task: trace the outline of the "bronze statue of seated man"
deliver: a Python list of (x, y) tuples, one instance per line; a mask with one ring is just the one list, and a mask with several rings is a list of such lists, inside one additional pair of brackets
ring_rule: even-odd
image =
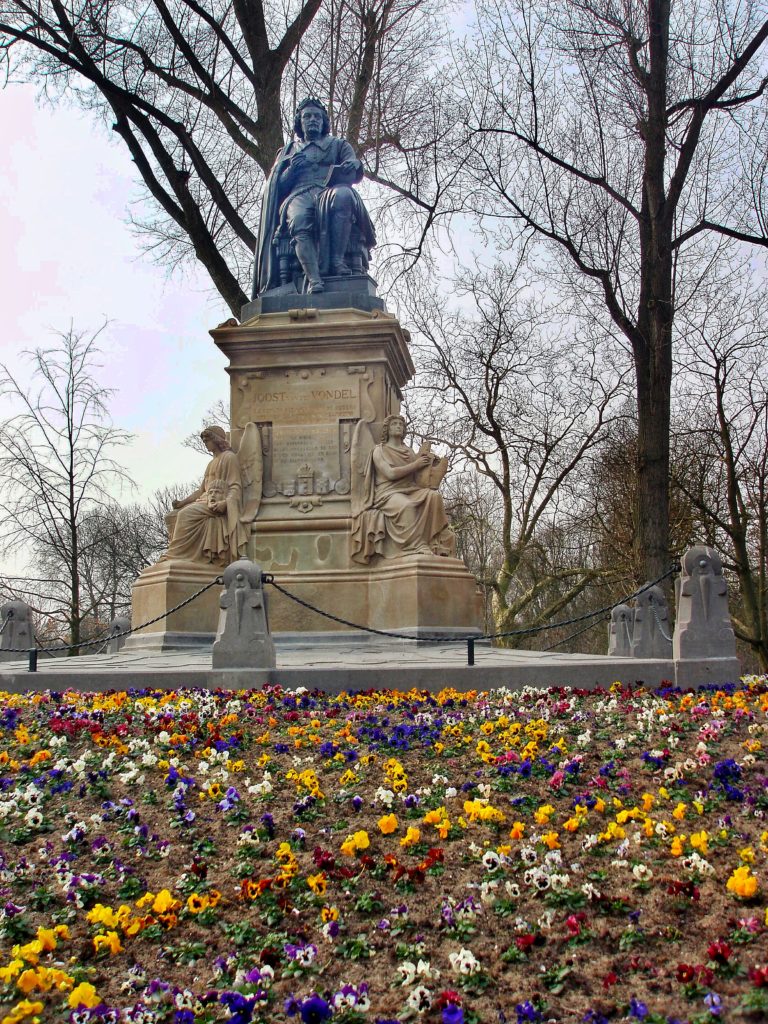
[[(292, 253), (303, 272), (308, 293), (324, 292), (323, 277), (330, 275), (346, 276), (361, 272), (376, 241), (372, 223), (359, 195), (353, 187), (363, 176), (362, 165), (348, 142), (330, 135), (328, 114), (322, 104), (314, 99), (306, 99), (297, 107), (294, 129), (297, 138), (281, 149), (265, 186), (256, 256), (254, 297), (289, 281)], [(353, 234), (357, 244), (353, 268), (349, 266), (346, 257)]]

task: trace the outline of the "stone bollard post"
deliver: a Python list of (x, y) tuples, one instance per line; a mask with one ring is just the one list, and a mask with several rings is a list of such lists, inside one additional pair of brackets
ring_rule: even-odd
[(676, 684), (682, 688), (708, 683), (738, 682), (741, 674), (740, 664), (736, 656), (735, 639), (728, 608), (727, 585), (722, 573), (722, 561), (714, 549), (698, 544), (684, 553), (678, 593), (677, 619), (673, 636), (673, 651)]
[(131, 629), (131, 621), (129, 617), (125, 616), (117, 616), (110, 622), (106, 651), (110, 654), (115, 654), (119, 652), (124, 645), (127, 637), (118, 635)]
[(275, 648), (269, 631), (267, 599), (263, 589), (260, 565), (244, 559), (232, 563), (224, 570), (223, 579), (225, 589), (220, 598), (220, 614), (216, 640), (213, 645), (212, 668), (272, 668), (276, 666)]
[(655, 584), (636, 596), (635, 603), (631, 649), (633, 658), (669, 659), (672, 655), (672, 638), (670, 634), (669, 612), (663, 589)]
[(631, 648), (631, 636), (632, 610), (627, 604), (619, 604), (612, 609), (609, 630), (609, 640), (608, 655), (616, 657), (630, 657), (632, 653)]
[(21, 649), (28, 649), (35, 646), (30, 606), (21, 601), (12, 601), (0, 606), (0, 628), (2, 632), (0, 636), (0, 661), (15, 661), (24, 657), (24, 653), (12, 653)]

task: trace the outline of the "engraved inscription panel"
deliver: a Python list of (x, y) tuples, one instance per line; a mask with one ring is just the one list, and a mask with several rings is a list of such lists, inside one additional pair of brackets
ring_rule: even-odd
[(314, 490), (320, 494), (329, 492), (340, 476), (338, 430), (338, 424), (315, 424), (309, 429), (304, 425), (285, 425), (274, 423), (272, 433), (272, 479), (282, 494), (288, 493), (289, 484), (303, 476), (303, 468), (308, 464), (314, 472)]
[(313, 375), (306, 379), (272, 375), (260, 379), (250, 376), (240, 385), (242, 398), (239, 404), (238, 418), (244, 426), (250, 419), (256, 422), (270, 421), (274, 424), (312, 424), (335, 423), (340, 419), (359, 418), (359, 381), (345, 371), (329, 371), (321, 376)]

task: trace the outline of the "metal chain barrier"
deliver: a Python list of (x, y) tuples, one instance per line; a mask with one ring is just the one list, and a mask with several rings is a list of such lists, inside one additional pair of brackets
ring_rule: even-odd
[[(590, 623), (580, 629), (570, 634), (563, 639), (555, 643), (544, 648), (544, 652), (549, 652), (566, 643), (580, 636), (596, 626), (600, 624), (598, 620)], [(607, 617), (605, 621), (610, 621)]]
[(661, 634), (665, 641), (672, 643), (673, 641), (672, 637), (667, 634), (664, 630), (662, 620), (660, 619), (657, 606), (655, 605), (656, 604), (652, 605), (657, 626)]
[[(549, 651), (579, 636), (598, 624), (588, 621), (610, 613), (618, 605), (632, 600), (680, 570), (679, 564), (675, 564), (654, 581), (647, 583), (632, 594), (597, 610), (557, 622), (470, 637), (417, 637), (361, 625), (321, 609), (291, 593), (275, 581), (273, 574), (262, 573), (262, 583), (271, 585), (287, 599), (329, 620), (358, 631), (404, 641), (437, 644), (467, 643), (468, 665), (474, 665), (475, 642), (517, 636), (528, 636), (582, 622), (589, 622), (586, 626), (543, 650)], [(117, 633), (103, 635), (92, 640), (49, 648), (4, 648), (5, 653), (27, 654), (29, 658), (29, 672), (36, 672), (39, 650), (50, 656), (56, 653), (101, 645), (100, 654), (110, 640), (128, 636), (166, 618), (192, 602), (212, 587), (223, 583), (222, 577), (218, 576), (189, 597), (157, 616), (139, 625)], [(0, 628), (0, 636), (12, 616), (7, 615)], [(664, 638), (670, 640), (664, 633), (657, 616), (657, 622)]]
[(217, 584), (221, 585), (223, 581), (222, 576), (218, 576), (202, 587), (192, 595), (161, 614), (137, 626), (132, 626), (128, 629), (114, 634), (106, 634), (91, 640), (73, 644), (47, 648), (4, 648), (2, 652), (25, 654), (29, 655), (29, 671), (34, 673), (37, 669), (37, 659), (39, 651), (49, 655), (66, 651), (94, 646), (99, 644), (104, 645), (110, 640), (128, 636), (166, 618), (190, 603)]
[[(450, 643), (466, 643), (468, 650), (468, 665), (474, 665), (474, 646), (476, 642), (514, 636), (526, 636), (586, 621), (611, 612), (617, 605), (630, 601), (675, 573), (679, 571), (680, 566), (676, 563), (657, 579), (645, 584), (632, 594), (600, 609), (561, 621), (522, 629), (499, 632), (472, 637), (414, 637), (391, 631), (380, 630), (355, 623), (318, 608), (291, 593), (275, 582), (274, 577), (269, 574), (262, 574), (262, 581), (271, 585), (286, 597), (303, 607), (333, 621), (359, 631), (402, 640), (423, 643), (443, 644)], [(586, 632), (586, 628), (574, 634)], [(596, 623), (590, 623), (590, 628)]]

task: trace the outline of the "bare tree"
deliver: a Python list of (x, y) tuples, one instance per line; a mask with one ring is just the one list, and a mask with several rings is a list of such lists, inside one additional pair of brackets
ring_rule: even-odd
[(191, 433), (184, 438), (182, 444), (193, 451), (206, 455), (210, 455), (202, 441), (200, 434), (205, 427), (211, 425), (221, 426), (226, 431), (230, 430), (230, 415), (229, 408), (223, 399), (218, 399), (209, 407), (201, 421), (200, 430)]
[(484, 632), (494, 631), (493, 597), (495, 588), (487, 581), (495, 581), (503, 560), (503, 550), (500, 542), (503, 510), (502, 503), (496, 489), (488, 479), (471, 467), (448, 474), (441, 489), (447, 514), (456, 538), (456, 553), (484, 588)]
[(5, 552), (26, 548), (39, 554), (46, 550), (61, 571), (55, 574), (67, 593), (66, 620), (71, 644), (79, 644), (85, 612), (82, 605), (83, 531), (90, 515), (112, 504), (107, 486), (129, 478), (112, 456), (113, 451), (129, 442), (130, 435), (111, 424), (106, 405), (112, 392), (98, 383), (94, 376), (97, 352), (96, 343), (102, 329), (90, 335), (73, 331), (60, 335), (57, 345), (29, 353), (32, 365), (31, 381), (22, 381), (6, 366), (0, 366), (0, 398), (17, 412), (0, 424), (0, 544)]
[[(609, 426), (585, 469), (588, 484), (586, 492), (590, 499), (589, 517), (593, 525), (597, 561), (606, 570), (612, 569), (623, 582), (623, 594), (634, 590), (648, 580), (644, 563), (637, 546), (638, 525), (636, 515), (637, 476), (636, 471), (638, 433), (635, 410), (629, 401), (622, 414)], [(686, 458), (675, 441), (676, 426), (673, 431), (670, 502), (670, 549), (672, 556), (680, 557), (685, 549), (702, 538), (701, 517), (676, 482), (687, 472)]]
[(309, 91), (332, 99), (337, 130), (347, 135), (373, 179), (390, 190), (384, 205), (412, 203), (423, 234), (436, 215), (445, 190), (434, 154), (436, 145), (453, 126), (441, 117), (435, 52), (445, 35), (445, 0), (235, 0), (151, 0), (147, 3), (100, 0), (0, 0), (0, 53), (8, 76), (40, 83), (49, 97), (67, 96), (104, 120), (127, 146), (150, 200), (150, 214), (136, 224), (152, 253), (167, 266), (192, 258), (202, 263), (219, 293), (236, 316), (248, 298), (260, 190), (293, 117), (294, 100)]
[(675, 309), (695, 290), (702, 266), (718, 255), (708, 235), (768, 246), (768, 210), (765, 177), (768, 130), (766, 111), (768, 13), (764, 2), (627, 0), (481, 0), (477, 40), (467, 51), (464, 71), (466, 118), (472, 137), (479, 214), (500, 217), (505, 231), (522, 229), (543, 242), (555, 256), (561, 273), (590, 301), (595, 314), (609, 319), (632, 353), (637, 391), (637, 546), (648, 576), (658, 576), (668, 564), (669, 439)]
[(763, 672), (768, 668), (768, 384), (764, 375), (768, 354), (768, 298), (760, 275), (751, 275), (746, 265), (736, 265), (730, 279), (718, 279), (698, 291), (696, 302), (685, 310), (687, 329), (681, 355), (679, 406), (673, 433), (673, 482), (699, 516), (701, 536), (722, 552), (725, 567), (737, 581), (734, 623), (737, 637), (751, 648)]
[(537, 295), (518, 264), (510, 270), (498, 264), (492, 273), (466, 274), (458, 287), (473, 313), (446, 309), (430, 284), (412, 292), (409, 313), (421, 336), (418, 348), (422, 370), (415, 390), (421, 407), (422, 434), (448, 444), (457, 463), (471, 466), (492, 485), (498, 504), (500, 560), (485, 583), (493, 592), (495, 625), (499, 631), (517, 628), (524, 616), (526, 625), (544, 624), (570, 604), (589, 584), (605, 575), (591, 556), (591, 541), (585, 542), (583, 471), (607, 424), (619, 413), (624, 375), (610, 365), (609, 354), (591, 341), (571, 337), (567, 323)]

